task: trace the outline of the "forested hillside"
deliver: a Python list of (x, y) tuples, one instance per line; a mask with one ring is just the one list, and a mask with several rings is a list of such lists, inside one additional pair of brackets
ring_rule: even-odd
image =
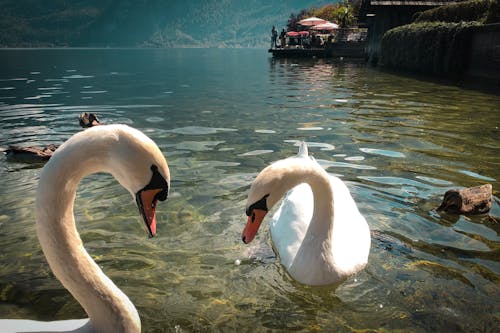
[(305, 8), (331, 3), (337, 1), (307, 1), (293, 0), (289, 1), (269, 0), (198, 0), (178, 1), (156, 0), (0, 0), (0, 46), (5, 47), (70, 46), (107, 47), (135, 47), (139, 46), (156, 47), (264, 47), (268, 45), (271, 26), (284, 27), (291, 13), (296, 13)]

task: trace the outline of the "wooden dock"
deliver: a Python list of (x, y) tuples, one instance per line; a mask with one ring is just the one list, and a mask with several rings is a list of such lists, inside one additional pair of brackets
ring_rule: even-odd
[(298, 47), (282, 48), (277, 48), (269, 49), (268, 52), (272, 53), (273, 57), (280, 58), (286, 57), (287, 58), (347, 58), (366, 59), (366, 44), (365, 40), (360, 42), (339, 42), (333, 43), (330, 47), (322, 48), (302, 48)]

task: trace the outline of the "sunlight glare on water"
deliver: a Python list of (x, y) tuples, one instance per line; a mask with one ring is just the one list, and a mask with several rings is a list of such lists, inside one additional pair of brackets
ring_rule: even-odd
[[(170, 198), (158, 206), (158, 237), (147, 239), (131, 196), (109, 174), (92, 175), (82, 181), (76, 199), (75, 216), (85, 247), (106, 273), (131, 299), (140, 313), (144, 332), (320, 331), (393, 330), (420, 332), (493, 332), (500, 324), (499, 204), (496, 196), (489, 216), (455, 216), (435, 212), (446, 190), (492, 183), (495, 196), (500, 185), (499, 148), (500, 96), (381, 72), (361, 64), (323, 60), (271, 60), (264, 50), (4, 50), (0, 50), (0, 147), (59, 144), (79, 130), (77, 114), (94, 111), (103, 123), (126, 123), (147, 133), (167, 156), (172, 178)], [(263, 224), (254, 242), (247, 246), (240, 241), (245, 221), (245, 201), (252, 179), (270, 162), (296, 154), (300, 140), (308, 143), (310, 152), (326, 170), (345, 181), (372, 230), (372, 246), (368, 265), (363, 271), (334, 286), (309, 288), (293, 281), (280, 264), (273, 251), (267, 225)], [(40, 166), (12, 162), (0, 157), (0, 229), (0, 318), (22, 318), (52, 320), (85, 317), (83, 310), (50, 272), (37, 240), (34, 221), (34, 200)]]

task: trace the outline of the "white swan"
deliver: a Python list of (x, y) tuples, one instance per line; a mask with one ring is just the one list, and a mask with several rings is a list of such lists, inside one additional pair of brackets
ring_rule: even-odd
[(51, 269), (56, 276), (82, 306), (88, 315), (89, 319), (48, 322), (40, 322), (28, 320), (0, 320), (0, 332), (52, 331), (95, 332), (141, 332), (141, 324), (137, 310), (129, 299), (102, 271), (85, 250), (75, 226), (73, 211), (73, 205), (79, 181), (86, 175), (101, 171), (111, 173), (135, 198), (146, 227), (149, 237), (155, 236), (156, 230), (156, 220), (155, 213), (157, 201), (167, 199), (170, 177), (168, 166), (163, 155), (154, 142), (141, 132), (124, 125), (103, 125), (88, 129), (73, 136), (58, 148), (41, 172), (36, 201), (36, 218), (38, 238)]
[(270, 227), (274, 249), (279, 255), (281, 262), (294, 280), (307, 285), (325, 285), (334, 283), (362, 269), (367, 263), (371, 243), (369, 226), (359, 211), (347, 187), (339, 178), (331, 176), (312, 158), (308, 156), (307, 147), (303, 141), (297, 156), (278, 161), (263, 169), (252, 184), (247, 201), (246, 212), (248, 220), (242, 234), (243, 242), (248, 243), (253, 240), (263, 219), (269, 210), (286, 194), (285, 198), (273, 217)]

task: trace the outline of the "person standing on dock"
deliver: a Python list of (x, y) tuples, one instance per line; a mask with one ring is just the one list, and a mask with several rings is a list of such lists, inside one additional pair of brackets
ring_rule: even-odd
[(273, 25), (271, 33), (272, 34), (271, 43), (271, 49), (277, 47), (276, 43), (278, 35), (277, 31), (274, 25)]
[(283, 28), (280, 34), (280, 44), (281, 48), (285, 48), (286, 44), (286, 32), (284, 28)]

